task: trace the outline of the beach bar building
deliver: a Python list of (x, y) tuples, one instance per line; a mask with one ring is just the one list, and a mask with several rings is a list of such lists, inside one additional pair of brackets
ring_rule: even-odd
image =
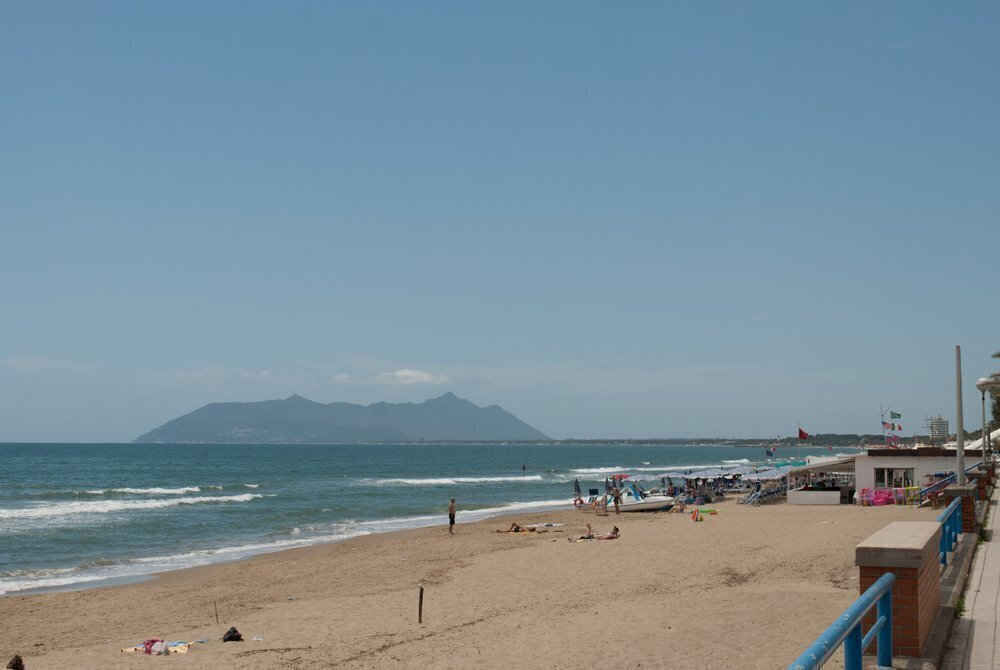
[[(855, 456), (856, 482), (857, 490), (868, 489), (876, 489), (924, 487), (957, 469), (957, 450), (940, 447), (919, 447), (914, 449), (870, 449), (864, 454)], [(982, 459), (982, 449), (964, 449), (966, 468)]]

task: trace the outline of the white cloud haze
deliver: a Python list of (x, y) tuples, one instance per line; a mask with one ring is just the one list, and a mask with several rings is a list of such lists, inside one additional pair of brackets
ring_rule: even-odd
[(403, 368), (392, 372), (379, 374), (374, 380), (376, 383), (387, 384), (402, 384), (406, 385), (415, 384), (421, 384), (438, 385), (451, 383), (452, 379), (445, 375), (425, 371), (408, 369)]

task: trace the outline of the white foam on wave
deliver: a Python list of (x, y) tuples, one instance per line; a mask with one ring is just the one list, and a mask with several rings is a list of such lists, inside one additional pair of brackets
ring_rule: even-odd
[(83, 584), (113, 578), (120, 575), (113, 574), (111, 569), (107, 568), (95, 570), (87, 573), (81, 573), (79, 568), (20, 571), (14, 571), (4, 576), (0, 575), (0, 595), (12, 594), (29, 589), (51, 589), (76, 584)]
[(156, 495), (178, 495), (202, 492), (201, 488), (197, 486), (191, 486), (187, 487), (167, 488), (160, 487), (142, 488), (136, 488), (128, 487), (91, 490), (83, 492), (92, 495), (124, 494), (131, 495), (141, 495), (145, 494)]
[(681, 472), (689, 470), (694, 471), (712, 468), (721, 467), (717, 461), (716, 463), (704, 464), (692, 464), (669, 466), (663, 468), (663, 472)]
[(257, 484), (253, 484), (245, 483), (242, 485), (247, 488), (253, 489), (257, 489), (261, 485)]
[(81, 514), (96, 514), (125, 511), (158, 509), (182, 505), (193, 505), (209, 503), (234, 503), (247, 502), (264, 496), (250, 493), (232, 496), (209, 496), (144, 500), (112, 500), (88, 502), (73, 502), (22, 508), (0, 509), (0, 520), (49, 518)]
[(749, 459), (738, 459), (740, 460), (725, 461), (709, 464), (666, 465), (662, 466), (614, 467), (571, 469), (570, 472), (580, 476), (593, 475), (599, 475), (602, 479), (606, 474), (617, 473), (629, 473), (648, 472), (669, 474), (683, 472), (688, 470), (692, 471), (716, 467), (724, 467), (750, 463)]
[(665, 472), (670, 469), (670, 465), (662, 465), (657, 467), (653, 467), (645, 468), (647, 467), (637, 468), (630, 468), (625, 472)]
[(9, 594), (29, 589), (53, 589), (98, 581), (136, 577), (216, 563), (240, 560), (255, 555), (316, 544), (327, 543), (347, 539), (364, 533), (339, 532), (334, 534), (298, 539), (289, 539), (192, 551), (171, 555), (125, 559), (120, 562), (105, 566), (79, 566), (71, 568), (59, 568), (40, 570), (20, 570), (0, 574), (0, 594)]
[(369, 480), (365, 482), (376, 486), (397, 485), (422, 486), (432, 486), (464, 484), (542, 481), (542, 475), (526, 475), (524, 476), (447, 477), (433, 478), (393, 478)]
[(571, 469), (570, 471), (581, 475), (592, 474), (606, 474), (623, 472), (628, 469), (617, 466), (614, 467), (586, 468)]
[(487, 518), (495, 516), (504, 515), (519, 511), (535, 511), (547, 509), (554, 509), (566, 506), (572, 505), (574, 499), (570, 498), (564, 499), (533, 501), (512, 502), (499, 506), (461, 512), (463, 517), (470, 516), (480, 518)]

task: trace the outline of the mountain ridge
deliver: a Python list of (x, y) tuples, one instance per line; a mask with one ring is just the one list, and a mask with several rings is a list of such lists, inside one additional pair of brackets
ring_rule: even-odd
[(366, 405), (338, 402), (323, 404), (294, 393), (284, 399), (244, 402), (209, 403), (194, 411), (174, 419), (136, 438), (133, 443), (204, 443), (237, 444), (274, 443), (282, 444), (437, 441), (550, 440), (544, 434), (496, 405), (481, 407), (450, 392), (418, 403), (411, 402), (395, 404), (382, 401)]

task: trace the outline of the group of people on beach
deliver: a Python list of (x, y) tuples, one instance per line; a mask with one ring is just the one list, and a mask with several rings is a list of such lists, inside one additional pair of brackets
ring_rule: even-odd
[[(586, 526), (587, 530), (586, 534), (576, 539), (572, 538), (567, 538), (568, 541), (575, 542), (597, 540), (612, 540), (617, 539), (620, 535), (620, 531), (617, 526), (613, 526), (612, 530), (606, 533), (594, 535), (591, 524), (587, 522)], [(505, 529), (497, 529), (496, 533), (519, 533), (534, 532), (543, 533), (548, 531), (532, 525), (523, 526), (513, 521), (509, 527)], [(448, 508), (449, 524), (449, 534), (454, 536), (454, 528), (456, 520), (456, 502), (455, 498), (451, 498)]]

